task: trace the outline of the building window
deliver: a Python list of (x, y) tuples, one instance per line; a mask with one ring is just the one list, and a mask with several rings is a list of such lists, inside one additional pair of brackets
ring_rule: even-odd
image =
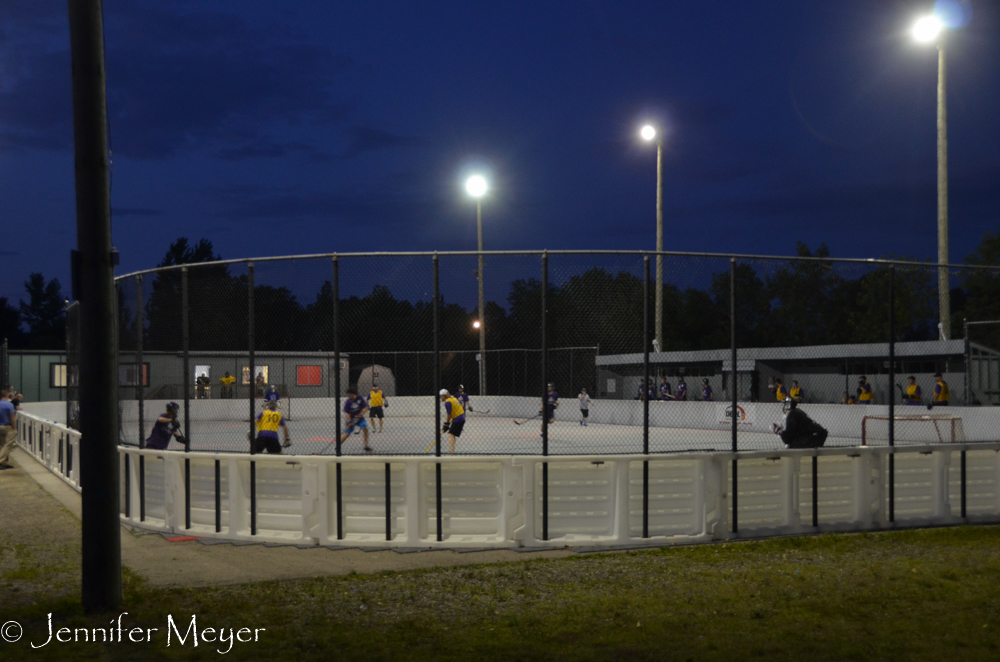
[(50, 387), (55, 388), (63, 388), (67, 387), (67, 363), (52, 363), (50, 366)]
[[(262, 385), (268, 383), (268, 366), (264, 365), (255, 366), (254, 375), (255, 373), (254, 383)], [(247, 385), (251, 383), (250, 376), (250, 367), (245, 365), (242, 368), (242, 384)]]
[[(135, 363), (121, 363), (119, 366), (119, 386), (139, 386), (139, 365)], [(142, 365), (142, 386), (149, 387), (149, 363), (145, 361)]]
[(307, 366), (297, 366), (297, 386), (318, 386), (322, 385), (322, 370), (321, 366), (305, 365)]

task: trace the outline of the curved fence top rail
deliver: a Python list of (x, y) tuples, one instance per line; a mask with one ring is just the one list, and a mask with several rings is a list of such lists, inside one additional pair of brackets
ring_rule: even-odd
[(845, 258), (761, 255), (701, 252), (622, 250), (544, 250), (456, 251), (417, 251), (383, 252), (326, 253), (243, 258), (158, 267), (131, 272), (116, 277), (115, 281), (141, 275), (187, 268), (212, 267), (234, 264), (295, 260), (388, 257), (488, 256), (569, 255), (621, 255), (710, 258), (718, 259), (784, 261), (878, 265), (913, 266), (922, 268), (933, 267), (967, 270), (994, 271), (1000, 273), (999, 266), (925, 262), (876, 258)]

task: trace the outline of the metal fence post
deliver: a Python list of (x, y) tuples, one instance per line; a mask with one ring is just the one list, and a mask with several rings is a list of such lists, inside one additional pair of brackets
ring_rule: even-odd
[(889, 515), (889, 521), (894, 523), (894, 453), (895, 411), (895, 395), (892, 391), (895, 387), (895, 368), (894, 364), (895, 352), (895, 263), (890, 265), (889, 280), (889, 375), (890, 387), (888, 441), (890, 447), (889, 458), (889, 468), (888, 487), (889, 497), (888, 501)]
[(144, 364), (144, 321), (142, 306), (142, 275), (138, 274), (136, 278), (137, 305), (136, 312), (136, 322), (138, 377), (137, 393), (138, 409), (138, 444), (140, 449), (145, 448), (144, 423), (144, 394), (146, 383), (146, 372)]
[[(543, 252), (541, 260), (542, 264), (541, 303), (541, 351), (542, 417), (542, 456), (548, 456), (548, 423), (549, 419), (547, 386), (548, 382), (547, 300), (548, 278), (548, 257), (547, 252)], [(543, 461), (542, 470), (542, 526), (543, 530), (542, 539), (548, 541), (548, 463)]]
[(190, 452), (190, 385), (189, 374), (190, 370), (189, 359), (189, 309), (188, 286), (188, 267), (181, 267), (181, 296), (182, 314), (181, 318), (182, 326), (182, 351), (183, 355), (182, 366), (183, 375), (182, 380), (183, 387), (184, 419), (185, 452)]
[[(435, 456), (441, 458), (441, 408), (438, 395), (441, 388), (439, 330), (439, 303), (440, 299), (439, 284), (439, 258), (437, 254), (432, 257), (433, 269), (433, 301), (432, 306), (433, 328), (433, 351), (434, 363), (433, 376), (435, 424)], [(439, 460), (435, 466), (436, 530), (436, 540), (440, 543), (443, 539), (442, 492), (442, 466)]]
[[(650, 339), (649, 334), (649, 307), (650, 262), (648, 254), (643, 256), (644, 269), (643, 294), (643, 367), (644, 371), (643, 384), (643, 391), (645, 396), (643, 400), (643, 455), (649, 455), (649, 401), (650, 397), (649, 388), (650, 375), (649, 356)], [(642, 538), (649, 538), (648, 522), (649, 510), (649, 464), (648, 459), (643, 459), (643, 503), (642, 526)]]
[[(334, 384), (336, 440), (335, 453), (338, 458), (342, 455), (341, 410), (340, 398), (341, 394), (341, 366), (340, 343), (339, 290), (339, 257), (335, 255), (332, 259), (333, 280), (332, 285), (334, 364)], [(342, 475), (342, 463), (336, 462), (336, 518), (337, 540), (343, 540)]]
[(734, 256), (731, 260), (730, 287), (730, 311), (731, 333), (731, 372), (731, 418), (732, 450), (735, 454), (738, 450), (738, 369), (737, 364), (738, 360), (737, 337), (736, 296), (736, 260)]
[[(730, 306), (731, 328), (731, 364), (732, 385), (731, 418), (732, 452), (738, 453), (736, 386), (737, 360), (736, 315), (735, 274), (736, 260), (734, 256), (731, 260), (730, 279)], [(732, 529), (734, 533), (738, 532), (738, 469), (737, 458), (732, 459)]]
[[(255, 449), (254, 441), (255, 435), (255, 368), (255, 328), (254, 319), (255, 315), (254, 306), (254, 262), (248, 262), (248, 324), (249, 380), (249, 424), (250, 454), (254, 455)], [(255, 464), (251, 463), (252, 471)], [(255, 489), (252, 484), (251, 490)]]

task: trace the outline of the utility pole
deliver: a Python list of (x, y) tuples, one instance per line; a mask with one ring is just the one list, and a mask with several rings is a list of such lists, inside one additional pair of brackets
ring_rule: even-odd
[(82, 493), (82, 605), (87, 612), (94, 613), (117, 607), (122, 601), (117, 432), (118, 417), (115, 330), (116, 319), (110, 213), (109, 168), (107, 148), (107, 122), (102, 9), (101, 0), (68, 0), (71, 47), (78, 247), (74, 273), (80, 300), (80, 428), (82, 439), (80, 458), (80, 478)]

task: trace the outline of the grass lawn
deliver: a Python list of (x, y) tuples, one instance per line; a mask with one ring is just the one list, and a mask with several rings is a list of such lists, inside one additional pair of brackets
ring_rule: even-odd
[(241, 585), (207, 589), (151, 589), (127, 572), (123, 628), (159, 628), (146, 643), (70, 643), (52, 643), (35, 650), (48, 636), (47, 614), (52, 611), (54, 628), (107, 628), (119, 613), (83, 616), (77, 596), (41, 599), (30, 605), (0, 605), (0, 622), (17, 619), (26, 635), (14, 645), (0, 641), (0, 659), (217, 659), (230, 643), (179, 643), (173, 633), (167, 647), (168, 614), (183, 635), (196, 614), (198, 631), (265, 628), (255, 642), (235, 643), (222, 659), (259, 660), (716, 660), (1000, 660), (1000, 527), (963, 527), (873, 534), (835, 535), (710, 545), (650, 551), (582, 555), (565, 559)]

